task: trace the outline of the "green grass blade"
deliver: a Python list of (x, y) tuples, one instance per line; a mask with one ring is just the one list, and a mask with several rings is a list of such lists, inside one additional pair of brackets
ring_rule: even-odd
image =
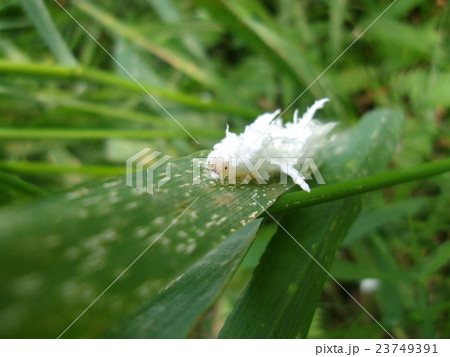
[[(300, 95), (303, 88), (307, 88), (316, 97), (333, 97), (332, 93), (338, 93), (333, 84), (326, 77), (322, 77), (318, 80), (320, 72), (314, 61), (309, 58), (307, 52), (299, 48), (296, 38), (285, 33), (272, 19), (265, 9), (256, 2), (250, 2), (230, 0), (224, 1), (195, 0), (195, 2), (208, 10), (215, 19), (223, 24), (228, 30), (244, 40), (248, 46), (258, 53), (268, 57), (273, 64), (293, 77), (300, 89), (297, 95)], [(347, 113), (337, 100), (331, 103), (336, 112), (336, 117), (347, 118)], [(287, 99), (292, 102), (296, 97)]]
[[(279, 229), (269, 244), (250, 282), (236, 303), (219, 336), (223, 338), (285, 338), (306, 337), (325, 281), (329, 276), (322, 268), (329, 270), (339, 247), (348, 230), (360, 212), (361, 206), (361, 197), (351, 197), (346, 199), (315, 206), (308, 209), (301, 209), (283, 216), (279, 224), (285, 229)], [(397, 111), (379, 110), (366, 115), (350, 133), (345, 141), (338, 143), (339, 150), (331, 151), (324, 164), (323, 176), (335, 181), (379, 171), (387, 164), (393, 152), (401, 130), (402, 117)]]
[[(15, 75), (21, 75), (42, 78), (51, 78), (69, 80), (74, 80), (78, 79), (100, 84), (121, 88), (125, 90), (145, 94), (140, 86), (131, 80), (125, 79), (111, 73), (91, 68), (86, 68), (79, 66), (75, 68), (61, 66), (33, 63), (19, 63), (0, 60), (0, 73)], [(250, 108), (231, 106), (214, 101), (204, 101), (197, 97), (180, 92), (151, 86), (142, 82), (143, 87), (151, 94), (186, 106), (204, 110), (210, 110), (239, 115), (249, 118), (254, 119), (260, 112)]]
[(450, 242), (448, 241), (442, 244), (428, 257), (418, 266), (415, 269), (421, 280), (425, 281), (427, 279), (432, 275), (449, 263), (450, 259)]
[(126, 173), (125, 167), (98, 165), (84, 165), (80, 166), (70, 165), (57, 165), (45, 162), (36, 162), (14, 161), (8, 161), (6, 162), (0, 162), (0, 168), (9, 171), (17, 173), (50, 175), (72, 173), (89, 175), (95, 177), (107, 177), (123, 175)]
[[(177, 3), (174, 3), (170, 0), (147, 0), (151, 5), (155, 12), (163, 23), (173, 26), (184, 22), (184, 17), (182, 13), (183, 11), (177, 7), (181, 4)], [(196, 36), (190, 33), (186, 33), (181, 38), (184, 45), (189, 52), (196, 57), (196, 58), (204, 63), (208, 62), (208, 57), (206, 53), (205, 49), (201, 43)]]
[[(39, 139), (82, 140), (91, 140), (117, 138), (142, 139), (171, 138), (189, 137), (189, 134), (181, 129), (165, 130), (155, 130), (151, 129), (143, 130), (125, 130), (121, 129), (117, 130), (109, 129), (77, 129), (35, 128), (6, 128), (4, 127), (0, 129), (0, 138), (5, 139)], [(194, 129), (190, 128), (189, 132), (199, 137), (219, 137), (223, 136), (223, 130)]]
[(54, 55), (61, 64), (69, 66), (77, 66), (77, 61), (71, 51), (65, 42), (51, 18), (43, 1), (41, 0), (19, 0), (24, 10), (39, 32), (41, 36), (53, 53)]
[(119, 338), (186, 338), (192, 326), (202, 313), (206, 311), (214, 302), (230, 279), (245, 255), (253, 240), (261, 222), (261, 218), (250, 223), (229, 237), (222, 243), (170, 284), (151, 301), (145, 304), (137, 310), (130, 319), (118, 326), (112, 336)]
[(329, 32), (330, 44), (329, 59), (332, 61), (339, 55), (343, 48), (342, 47), (345, 15), (347, 7), (347, 0), (336, 0), (329, 2), (330, 6), (329, 10), (330, 12), (330, 23)]
[(88, 114), (96, 118), (101, 117), (105, 119), (117, 119), (150, 124), (162, 127), (176, 126), (176, 123), (168, 117), (158, 116), (143, 112), (126, 109), (119, 107), (103, 104), (99, 104), (81, 100), (43, 95), (36, 95), (36, 101), (43, 104), (47, 104), (52, 110), (55, 108), (63, 108), (71, 111)]
[(1, 186), (0, 195), (0, 201), (3, 204), (8, 200), (13, 197), (29, 197), (45, 195), (47, 192), (44, 190), (11, 174), (0, 171), (0, 188)]
[[(401, 218), (415, 215), (427, 205), (432, 200), (428, 197), (415, 197), (417, 198), (412, 198), (386, 206), (376, 211), (363, 212), (358, 218), (348, 233), (342, 245), (350, 245), (369, 233), (393, 221), (398, 220)], [(419, 167), (415, 167), (416, 170), (421, 168)], [(450, 160), (448, 169), (450, 170)]]
[[(285, 37), (280, 34), (271, 19), (258, 4), (250, 2), (228, 1), (221, 1), (195, 0), (196, 3), (207, 9), (214, 18), (223, 24), (226, 28), (245, 40), (247, 45), (260, 53), (269, 57), (281, 70), (287, 70), (290, 74), (294, 75), (298, 82), (303, 83), (307, 85), (313, 81), (317, 72), (307, 60), (304, 55), (298, 51), (289, 43)], [(319, 96), (323, 94), (315, 93)]]
[[(381, 281), (378, 295), (381, 317), (381, 321), (386, 328), (391, 329), (398, 325), (401, 325), (401, 321), (405, 318), (404, 306), (403, 308), (401, 296), (403, 286), (399, 283), (401, 280), (394, 283), (388, 280), (386, 281)], [(398, 276), (402, 271), (400, 270), (391, 250), (387, 243), (378, 237), (374, 237), (371, 248), (373, 252), (375, 265), (378, 268), (390, 273), (394, 276)], [(405, 278), (409, 277), (406, 273)]]
[(146, 50), (175, 68), (181, 72), (206, 86), (213, 89), (220, 85), (219, 80), (214, 74), (199, 66), (193, 61), (187, 58), (181, 53), (176, 52), (151, 40), (151, 38), (145, 36), (131, 27), (123, 23), (112, 15), (89, 2), (82, 0), (76, 0), (73, 4), (86, 13), (112, 33), (126, 39), (137, 46)]
[(291, 211), (297, 209), (356, 195), (404, 183), (423, 179), (444, 173), (450, 171), (450, 159), (444, 159), (407, 168), (399, 169), (384, 173), (349, 181), (342, 182), (314, 188), (310, 194), (301, 191), (287, 194), (282, 196), (269, 210), (273, 213)]

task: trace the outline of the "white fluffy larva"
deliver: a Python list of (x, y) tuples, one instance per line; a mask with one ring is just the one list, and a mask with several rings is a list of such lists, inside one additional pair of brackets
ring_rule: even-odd
[(247, 126), (242, 134), (238, 135), (229, 131), (227, 126), (225, 139), (214, 145), (214, 150), (209, 154), (206, 160), (206, 167), (210, 169), (212, 178), (220, 179), (222, 184), (225, 177), (231, 179), (236, 177), (241, 179), (248, 178), (251, 173), (254, 177), (254, 171), (250, 172), (249, 165), (253, 165), (260, 159), (260, 165), (256, 169), (264, 180), (268, 180), (272, 174), (283, 172), (292, 178), (294, 182), (304, 190), (309, 192), (310, 188), (298, 170), (298, 165), (306, 158), (312, 157), (315, 153), (327, 140), (327, 135), (337, 123), (331, 123), (323, 124), (313, 118), (317, 110), (322, 108), (329, 99), (325, 98), (316, 101), (300, 119), (296, 110), (294, 114), (293, 122), (283, 123), (282, 119), (278, 117), (280, 110), (260, 115), (253, 123)]

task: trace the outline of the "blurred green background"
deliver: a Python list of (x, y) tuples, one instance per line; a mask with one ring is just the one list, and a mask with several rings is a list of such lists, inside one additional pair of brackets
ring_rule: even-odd
[[(138, 0), (130, 2), (73, 0), (59, 2), (101, 45), (103, 49), (54, 1), (2, 0), (0, 7), (0, 203), (4, 206), (61, 190), (83, 182), (125, 173), (125, 159), (146, 146), (179, 158), (202, 149), (209, 149), (222, 137), (227, 122), (232, 131), (239, 132), (260, 113), (287, 107), (304, 92), (283, 117), (288, 120), (296, 107), (302, 112), (317, 98), (328, 97), (332, 99), (318, 117), (340, 122), (342, 127), (353, 125), (368, 110), (382, 106), (401, 110), (406, 117), (403, 137), (390, 168), (407, 167), (447, 157), (450, 143), (448, 113), (450, 105), (450, 16), (446, 0), (399, 0), (321, 76), (322, 72), (393, 2), (340, 0), (320, 1), (278, 0), (274, 1)], [(411, 183), (370, 194), (364, 211), (348, 234), (331, 272), (366, 308), (399, 337), (450, 337), (450, 286), (449, 275), (450, 176), (446, 174), (429, 180)], [(328, 282), (313, 321), (310, 338), (380, 337), (383, 331), (335, 284)], [(240, 291), (247, 281), (275, 228), (274, 224), (265, 224), (226, 292), (195, 328), (192, 337), (215, 337)], [(131, 77), (135, 78), (198, 142), (194, 141)], [(364, 278), (376, 278), (378, 287), (372, 292), (359, 287)]]

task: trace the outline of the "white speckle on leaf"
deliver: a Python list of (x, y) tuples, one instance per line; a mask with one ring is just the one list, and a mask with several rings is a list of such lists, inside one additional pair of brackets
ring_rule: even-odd
[(85, 209), (80, 209), (77, 213), (78, 217), (81, 219), (85, 219), (89, 217), (89, 212)]
[(162, 216), (158, 216), (160, 217), (156, 217), (152, 222), (153, 225), (161, 225), (165, 222), (165, 218)]
[(106, 256), (107, 256), (105, 248), (101, 246), (97, 246), (90, 254), (86, 256), (82, 264), (81, 268), (82, 272), (87, 273), (92, 273), (92, 271), (101, 269), (102, 268), (106, 265)]
[(161, 237), (159, 240), (160, 244), (165, 247), (168, 247), (170, 245), (170, 241), (168, 237)]
[(70, 304), (75, 303), (79, 303), (81, 300), (86, 302), (91, 300), (95, 297), (94, 295), (94, 291), (93, 287), (86, 283), (82, 283), (75, 281), (65, 281), (61, 286), (61, 291), (62, 297), (66, 302)]
[(132, 201), (125, 205), (125, 209), (127, 210), (131, 210), (135, 209), (139, 207), (139, 205), (136, 201)]
[(140, 238), (144, 237), (145, 236), (149, 233), (150, 229), (149, 227), (144, 227), (140, 226), (142, 227), (137, 227), (136, 230), (136, 235)]
[(149, 298), (152, 292), (152, 283), (150, 282), (146, 282), (137, 288), (137, 292), (140, 298), (144, 299)]
[(19, 296), (27, 296), (31, 295), (37, 291), (42, 285), (42, 280), (40, 279), (38, 274), (28, 274), (30, 275), (23, 276), (16, 280), (13, 285), (13, 289), (15, 293)]
[(99, 203), (105, 198), (100, 195), (96, 195), (98, 196), (89, 197), (83, 200), (82, 204), (86, 207), (93, 205), (95, 205)]
[(191, 238), (189, 240), (188, 238), (187, 244), (185, 249), (185, 253), (188, 255), (192, 253), (197, 247), (197, 243), (196, 243), (195, 239)]
[(49, 235), (44, 238), (43, 237), (43, 242), (46, 247), (50, 249), (52, 249), (56, 247), (61, 244), (62, 240), (61, 236), (60, 236), (56, 234), (53, 234)]
[(105, 182), (103, 185), (104, 188), (111, 188), (119, 186), (122, 182), (122, 180), (117, 180), (115, 181)]
[(225, 216), (224, 216), (217, 221), (217, 225), (219, 226), (223, 223), (229, 218)]
[(81, 249), (78, 247), (74, 246), (66, 249), (66, 250), (63, 254), (65, 259), (72, 261), (80, 257), (81, 253)]
[(162, 233), (156, 233), (151, 235), (146, 239), (146, 243), (149, 245), (153, 244), (155, 241), (156, 240), (158, 239), (158, 241), (165, 240), (169, 238), (162, 236)]
[(116, 190), (111, 190), (108, 195), (109, 199), (108, 198), (109, 203), (113, 204), (116, 203), (120, 202), (119, 192)]
[(187, 238), (188, 236), (188, 234), (184, 231), (178, 231), (177, 234), (178, 237), (181, 238)]
[(87, 195), (90, 193), (89, 189), (88, 189), (84, 187), (75, 191), (69, 192), (66, 194), (66, 198), (69, 200), (77, 199)]
[(177, 244), (175, 248), (175, 252), (180, 253), (182, 253), (184, 250), (186, 246), (186, 244), (184, 243), (181, 243)]

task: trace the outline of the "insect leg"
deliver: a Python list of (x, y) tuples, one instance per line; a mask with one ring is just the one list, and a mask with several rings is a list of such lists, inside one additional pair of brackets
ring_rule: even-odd
[(291, 165), (286, 165), (288, 166), (281, 165), (280, 168), (284, 173), (292, 178), (295, 184), (299, 185), (304, 191), (310, 192), (310, 188), (308, 184), (306, 183), (305, 178), (295, 167)]

